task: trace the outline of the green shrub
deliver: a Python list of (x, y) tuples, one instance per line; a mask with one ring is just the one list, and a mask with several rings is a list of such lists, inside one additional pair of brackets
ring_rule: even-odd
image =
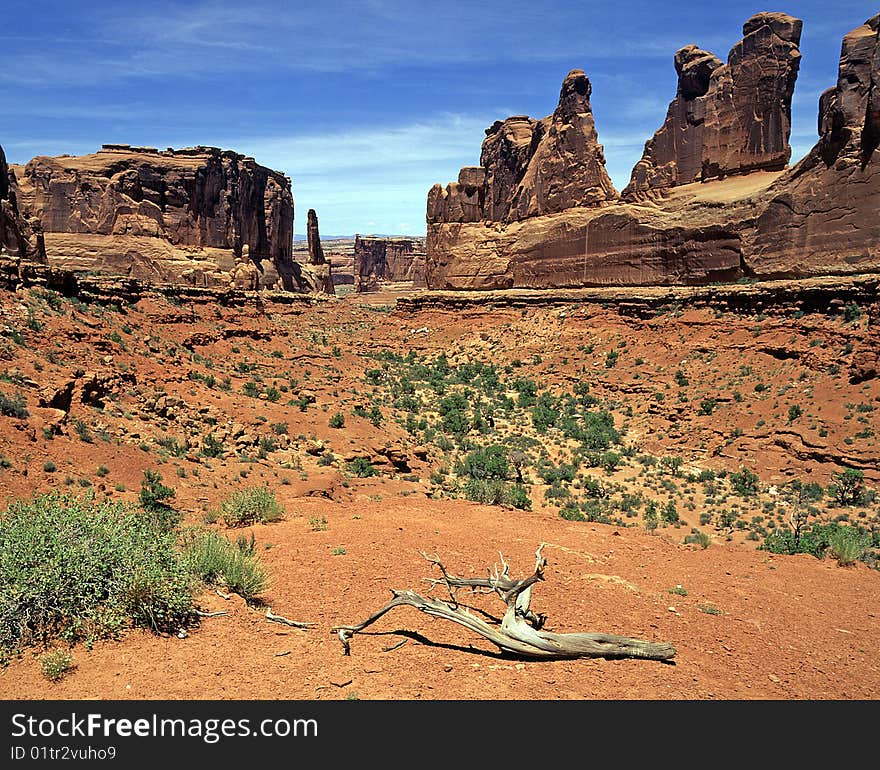
[(53, 682), (58, 681), (62, 678), (75, 667), (73, 656), (67, 650), (57, 649), (41, 655), (39, 659), (42, 675), (46, 678)]
[(378, 472), (369, 459), (364, 457), (357, 457), (348, 463), (348, 468), (351, 473), (356, 476), (362, 478), (377, 476)]
[(141, 484), (139, 496), (139, 502), (144, 512), (151, 515), (159, 525), (167, 529), (172, 529), (179, 521), (179, 514), (165, 501), (175, 498), (175, 491), (161, 483), (163, 477), (156, 471), (146, 469)]
[(684, 542), (686, 544), (698, 544), (704, 549), (708, 548), (711, 544), (711, 538), (708, 534), (701, 531), (695, 531), (685, 537)]
[(864, 481), (864, 473), (859, 469), (848, 468), (844, 471), (833, 475), (834, 483), (830, 488), (830, 492), (840, 505), (856, 505), (861, 501), (864, 494), (863, 479)]
[(20, 418), (25, 418), (29, 416), (24, 397), (21, 393), (11, 396), (0, 392), (0, 414), (11, 417)]
[(765, 538), (763, 549), (775, 553), (784, 554), (807, 553), (821, 559), (828, 553), (834, 543), (837, 551), (831, 553), (839, 558), (838, 554), (845, 559), (857, 548), (853, 543), (858, 543), (859, 553), (855, 558), (860, 558), (866, 554), (871, 544), (870, 536), (853, 527), (839, 523), (821, 524), (816, 523), (800, 532), (798, 537), (790, 530), (778, 530), (768, 534)]
[(555, 426), (560, 416), (560, 412), (557, 406), (556, 401), (550, 394), (545, 392), (540, 395), (537, 399), (531, 414), (533, 424), (536, 430), (540, 433), (544, 433), (549, 428)]
[(43, 466), (43, 471), (49, 473), (56, 472), (57, 468), (56, 464), (52, 461), (46, 461)]
[(715, 410), (717, 403), (715, 399), (708, 398), (701, 401), (699, 409), (699, 414), (706, 415), (711, 415)]
[(848, 323), (854, 322), (860, 318), (862, 314), (861, 308), (854, 302), (845, 305), (843, 312), (844, 321)]
[(332, 416), (329, 421), (329, 427), (334, 428), (343, 428), (345, 424), (345, 416), (340, 412)]
[(223, 443), (212, 434), (209, 433), (204, 439), (201, 451), (202, 455), (209, 458), (216, 458), (221, 456), (224, 451)]
[(509, 466), (506, 449), (499, 445), (491, 445), (473, 451), (468, 454), (456, 470), (459, 475), (466, 475), (473, 479), (506, 479), (509, 473)]
[(264, 486), (248, 487), (235, 491), (220, 504), (220, 514), (227, 526), (232, 527), (246, 526), (257, 522), (262, 523), (269, 523), (277, 521), (283, 517), (284, 511), (271, 490)]
[(507, 505), (524, 510), (531, 510), (531, 499), (523, 486), (506, 482), (502, 479), (494, 478), (469, 478), (464, 486), (464, 492), (467, 499), (473, 501), (489, 505)]
[(838, 562), (840, 566), (848, 566), (861, 559), (865, 554), (870, 544), (870, 537), (861, 533), (853, 527), (845, 526), (840, 526), (830, 534), (828, 551)]
[(74, 422), (74, 427), (80, 439), (81, 440), (86, 443), (93, 443), (94, 441), (88, 426), (83, 420), (79, 419)]
[(238, 594), (247, 601), (251, 601), (260, 595), (268, 586), (268, 576), (264, 567), (254, 555), (253, 542), (232, 543), (214, 531), (208, 530), (196, 530), (184, 533), (183, 544), (184, 559), (191, 573), (205, 584), (223, 586), (228, 590)]
[(747, 497), (756, 495), (760, 488), (759, 476), (746, 468), (742, 468), (740, 472), (731, 474), (730, 477), (731, 484), (735, 492), (742, 497)]
[(60, 638), (70, 643), (117, 636), (126, 626), (142, 626), (158, 631), (175, 631), (192, 619), (191, 579), (177, 549), (175, 533), (157, 525), (154, 520), (122, 504), (107, 500), (99, 502), (91, 494), (81, 497), (51, 493), (26, 501), (14, 502), (0, 517), (0, 658), (7, 657), (24, 646)]

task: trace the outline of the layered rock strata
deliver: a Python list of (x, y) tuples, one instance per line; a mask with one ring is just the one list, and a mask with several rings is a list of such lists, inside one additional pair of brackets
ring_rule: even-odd
[(425, 287), (425, 253), (421, 242), (415, 239), (363, 237), (358, 234), (355, 239), (354, 250), (354, 280), (355, 292), (376, 291), (383, 282), (407, 282), (416, 287)]
[[(875, 215), (880, 195), (880, 118), (878, 16), (847, 35), (843, 42), (838, 81), (820, 100), (819, 143), (802, 161), (787, 171), (790, 99), (799, 61), (800, 21), (781, 14), (759, 14), (744, 24), (744, 36), (724, 65), (704, 50), (689, 46), (675, 55), (680, 85), (663, 128), (654, 136), (636, 170), (625, 200), (587, 199), (561, 211), (517, 219), (495, 205), (505, 197), (493, 194), (497, 167), (463, 168), (458, 185), (436, 186), (428, 194), (427, 280), (429, 287), (448, 290), (707, 283), (745, 278), (781, 278), (880, 271), (880, 219)], [(488, 140), (501, 134), (506, 148), (505, 180), (513, 179), (533, 158), (526, 149), (525, 131), (538, 131), (527, 119), (515, 118), (492, 127)], [(559, 160), (559, 187), (579, 176)], [(752, 83), (754, 102), (750, 108), (745, 83)], [(514, 188), (523, 190), (524, 171)]]
[(259, 286), (298, 290), (292, 258), (293, 200), (289, 178), (237, 153), (209, 147), (164, 150), (124, 145), (104, 145), (99, 152), (84, 156), (37, 157), (18, 170), (20, 208), (40, 222), (45, 234), (49, 261), (61, 267), (121, 274), (148, 280), (203, 286), (223, 286), (231, 282), (247, 246), (249, 263), (259, 274)]

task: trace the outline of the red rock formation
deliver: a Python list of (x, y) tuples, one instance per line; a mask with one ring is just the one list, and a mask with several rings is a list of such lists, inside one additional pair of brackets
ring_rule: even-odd
[(380, 282), (410, 282), (415, 286), (425, 286), (425, 270), (424, 252), (421, 243), (415, 239), (362, 237), (357, 234), (354, 246), (354, 279), (355, 291), (362, 292), (377, 290)]
[(307, 237), (309, 257), (310, 264), (317, 265), (321, 265), (326, 263), (320, 239), (318, 220), (314, 209), (309, 209), (307, 215)]
[(743, 38), (731, 49), (726, 66), (711, 54), (694, 46), (683, 47), (675, 55), (675, 66), (679, 79), (676, 97), (670, 104), (664, 124), (646, 144), (642, 159), (635, 166), (630, 183), (623, 193), (625, 199), (647, 190), (658, 189), (755, 170), (781, 170), (790, 160), (791, 101), (801, 56), (798, 50), (802, 21), (780, 13), (759, 13), (749, 19), (743, 27)]
[(38, 226), (36, 228), (22, 215), (18, 205), (17, 180), (14, 172), (8, 167), (3, 149), (0, 146), (0, 250), (4, 250), (12, 256), (31, 261), (45, 262), (45, 254), (43, 238)]
[(617, 198), (617, 193), (606, 171), (603, 149), (599, 143), (590, 105), (591, 83), (581, 70), (572, 70), (563, 82), (558, 106), (553, 115), (538, 122), (531, 142), (535, 148), (525, 172), (513, 195), (507, 219), (511, 221), (558, 212), (577, 206), (592, 206)]
[(598, 140), (589, 100), (592, 85), (581, 70), (572, 70), (563, 82), (558, 105), (553, 114), (539, 121), (523, 116), (514, 116), (495, 123), (487, 130), (482, 146), (480, 166), (462, 168), (457, 183), (451, 183), (445, 188), (436, 184), (429, 193), (428, 222), (477, 222), (483, 220), (509, 222), (561, 211), (571, 207), (596, 205), (616, 198), (617, 194), (606, 171), (603, 149)]
[[(435, 186), (429, 195), (426, 273), (429, 288), (478, 289), (705, 283), (748, 277), (769, 278), (800, 277), (880, 271), (880, 151), (880, 16), (874, 17), (844, 38), (837, 85), (820, 99), (820, 138), (815, 148), (791, 170), (782, 169), (788, 158), (788, 107), (799, 60), (797, 48), (801, 22), (780, 14), (759, 14), (745, 23), (743, 40), (734, 49), (726, 66), (695, 46), (683, 49), (675, 56), (680, 86), (663, 127), (649, 143), (623, 200), (596, 206), (583, 205), (516, 221), (485, 221), (490, 202), (488, 179), (483, 220), (445, 218), (462, 192)], [(663, 195), (644, 195), (647, 189), (662, 189)], [(515, 184), (523, 190), (526, 175)]]
[(880, 218), (877, 214), (880, 197), (880, 154), (877, 150), (880, 135), (880, 13), (845, 36), (842, 44), (837, 85), (823, 93), (819, 102), (819, 142), (808, 154), (769, 189), (767, 202), (759, 214), (754, 231), (748, 239), (749, 263), (755, 272), (782, 277), (806, 273), (841, 273), (876, 270), (880, 261)]
[(320, 239), (318, 220), (317, 215), (314, 209), (309, 209), (307, 216), (307, 235), (309, 259), (309, 265), (307, 269), (300, 266), (298, 280), (302, 288), (308, 291), (335, 294), (335, 288), (331, 273), (331, 265), (325, 258)]
[(237, 153), (206, 147), (161, 151), (124, 145), (106, 145), (96, 154), (79, 157), (37, 157), (26, 165), (20, 179), (19, 201), (22, 208), (40, 221), (47, 235), (50, 261), (82, 269), (92, 268), (162, 280), (180, 280), (186, 270), (230, 270), (245, 244), (249, 247), (251, 260), (261, 273), (261, 285), (280, 283), (288, 290), (296, 289), (292, 261), (293, 200), (289, 178)]

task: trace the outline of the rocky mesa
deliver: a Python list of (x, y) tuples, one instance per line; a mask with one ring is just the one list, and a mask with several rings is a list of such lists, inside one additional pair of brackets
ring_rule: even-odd
[(25, 216), (37, 222), (44, 233), (49, 264), (77, 271), (96, 271), (153, 281), (202, 287), (277, 288), (301, 289), (292, 257), (294, 203), (289, 178), (237, 153), (209, 147), (161, 150), (123, 145), (104, 145), (98, 153), (82, 156), (37, 157), (22, 167), (16, 167), (18, 207)]
[(880, 269), (880, 226), (875, 215), (880, 186), (876, 148), (880, 139), (878, 15), (844, 37), (837, 83), (819, 101), (819, 142), (803, 160), (788, 169), (791, 102), (800, 61), (801, 21), (782, 13), (758, 13), (744, 23), (742, 38), (731, 50), (726, 63), (694, 44), (681, 49), (673, 57), (679, 84), (663, 124), (650, 139), (626, 189), (618, 196), (608, 179), (589, 104), (589, 80), (577, 69), (566, 77), (556, 111), (540, 122), (520, 115), (492, 125), (484, 139), (480, 166), (463, 168), (456, 184), (434, 186), (427, 196), (427, 284), (435, 289), (486, 289), (706, 283), (744, 278), (781, 278), (866, 272)]

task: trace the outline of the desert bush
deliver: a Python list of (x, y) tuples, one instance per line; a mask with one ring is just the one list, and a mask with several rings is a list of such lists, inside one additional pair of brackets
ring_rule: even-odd
[(75, 667), (73, 656), (67, 650), (57, 649), (41, 655), (39, 659), (42, 675), (51, 681), (58, 681), (62, 678)]
[(830, 533), (828, 540), (828, 551), (838, 562), (839, 566), (848, 566), (853, 564), (864, 556), (870, 544), (870, 538), (853, 527), (841, 526), (834, 531)]
[(740, 472), (731, 474), (729, 479), (734, 490), (739, 496), (744, 497), (753, 496), (758, 493), (760, 486), (759, 477), (747, 468), (742, 468)]
[(811, 527), (803, 529), (798, 536), (790, 530), (777, 530), (766, 535), (762, 548), (773, 553), (786, 554), (807, 553), (821, 559), (830, 552), (842, 563), (851, 563), (850, 558), (854, 561), (868, 555), (871, 544), (870, 535), (860, 532), (857, 528), (838, 523), (822, 524), (815, 523)]
[(255, 523), (268, 523), (278, 521), (283, 517), (284, 511), (271, 490), (264, 486), (242, 488), (235, 491), (220, 503), (220, 514), (227, 526), (232, 527), (246, 526)]
[(509, 483), (500, 478), (469, 478), (464, 485), (464, 493), (467, 499), (473, 501), (489, 505), (507, 505), (524, 510), (531, 510), (531, 499), (523, 485)]
[(10, 396), (0, 392), (0, 414), (11, 417), (20, 418), (25, 418), (29, 416), (24, 397), (20, 393)]
[(364, 457), (357, 457), (348, 463), (348, 468), (351, 473), (356, 476), (362, 478), (370, 477), (378, 475), (378, 472), (369, 459)]
[(139, 496), (139, 502), (144, 512), (152, 516), (159, 525), (167, 529), (172, 529), (179, 522), (180, 516), (167, 501), (175, 497), (175, 490), (162, 484), (162, 476), (156, 471), (145, 469)]
[(70, 643), (115, 636), (127, 626), (142, 626), (158, 631), (178, 629), (192, 618), (191, 579), (177, 549), (176, 535), (135, 509), (110, 500), (99, 502), (91, 494), (81, 497), (51, 493), (10, 505), (0, 517), (0, 657), (5, 657), (26, 645), (60, 638)]
[(704, 549), (708, 548), (711, 544), (711, 537), (706, 533), (697, 530), (686, 536), (684, 540), (684, 544), (698, 544)]
[(344, 414), (340, 413), (336, 413), (330, 418), (328, 423), (330, 428), (343, 428), (345, 424), (345, 418)]
[(860, 502), (864, 494), (864, 489), (863, 485), (864, 477), (864, 473), (859, 469), (848, 468), (844, 471), (833, 475), (834, 482), (831, 486), (829, 491), (840, 505), (855, 505)]
[(506, 449), (499, 445), (492, 445), (470, 452), (455, 470), (460, 475), (466, 475), (473, 479), (506, 479), (509, 473), (509, 466)]
[(268, 574), (254, 554), (253, 543), (243, 540), (234, 544), (212, 530), (192, 530), (184, 533), (182, 549), (187, 566), (193, 575), (206, 584), (223, 586), (228, 590), (238, 594), (247, 601), (252, 601), (265, 591), (268, 584)]

